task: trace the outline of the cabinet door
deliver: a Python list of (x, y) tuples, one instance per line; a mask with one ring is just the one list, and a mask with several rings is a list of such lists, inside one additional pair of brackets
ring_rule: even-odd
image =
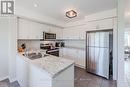
[(63, 29), (63, 39), (69, 39), (69, 33), (70, 33), (68, 29)]
[(63, 48), (63, 58), (68, 58), (67, 52), (68, 53), (66, 48)]
[(80, 29), (78, 29), (74, 27), (75, 28), (69, 28), (63, 29), (63, 38), (66, 39), (80, 39), (79, 33), (80, 35), (79, 30)]
[(114, 25), (113, 19), (106, 19), (104, 20), (100, 20), (99, 23), (99, 28), (102, 29), (113, 29), (113, 25)]
[(17, 20), (19, 21), (18, 24), (18, 39), (27, 39), (29, 36), (29, 28), (28, 24), (29, 22), (22, 19)]
[(64, 48), (63, 51), (63, 57), (68, 59), (75, 60), (76, 62), (77, 58), (77, 51), (74, 49), (68, 48)]
[(39, 39), (40, 37), (40, 31), (39, 33), (40, 28), (40, 24), (35, 22), (31, 22), (30, 20), (29, 27), (29, 39)]
[(40, 31), (40, 27), (39, 23), (28, 20), (24, 19), (19, 19), (19, 24), (18, 28), (19, 26), (18, 33), (18, 38), (21, 39), (39, 39), (40, 38), (40, 34), (39, 29)]
[(86, 27), (87, 31), (91, 31), (96, 29), (99, 28), (99, 21), (91, 21), (93, 22), (88, 22), (86, 23)]
[(63, 48), (59, 48), (59, 57), (63, 57)]
[(72, 31), (69, 29), (64, 29), (63, 32), (63, 39), (71, 39), (71, 35)]
[(98, 30), (111, 29), (113, 29), (114, 21), (113, 23), (113, 18), (109, 19), (106, 19), (97, 21), (87, 22), (85, 26), (86, 26), (86, 29), (87, 31)]
[(85, 61), (86, 63), (85, 54), (85, 50), (77, 50), (79, 51), (78, 54), (77, 64), (82, 67), (85, 68)]
[(29, 82), (29, 73), (28, 69), (29, 71), (29, 66), (28, 62), (18, 56), (17, 55), (16, 62), (16, 74), (17, 78), (16, 76), (18, 83), (19, 81), (20, 86), (23, 87), (28, 87), (28, 82), (29, 84), (28, 80)]
[(78, 55), (78, 50), (76, 49), (71, 48), (73, 49), (69, 49), (69, 55), (71, 56), (69, 56), (72, 61), (73, 59), (75, 63), (77, 63)]
[(83, 26), (80, 28), (79, 28), (78, 32), (79, 30), (79, 35), (80, 39), (85, 40), (86, 38), (86, 28), (87, 27)]
[(53, 27), (50, 29), (50, 33), (56, 33), (56, 39), (62, 39), (63, 37), (62, 38), (63, 32), (63, 30), (61, 28)]

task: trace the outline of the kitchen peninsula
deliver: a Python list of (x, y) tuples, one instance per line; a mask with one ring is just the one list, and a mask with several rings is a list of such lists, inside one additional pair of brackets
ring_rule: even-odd
[(16, 59), (17, 65), (16, 71), (17, 75), (17, 79), (21, 87), (74, 87), (74, 62), (70, 60), (59, 57), (54, 56), (50, 55), (41, 58), (35, 59), (32, 60), (27, 57), (22, 55), (23, 54), (18, 53), (17, 56), (17, 61)]

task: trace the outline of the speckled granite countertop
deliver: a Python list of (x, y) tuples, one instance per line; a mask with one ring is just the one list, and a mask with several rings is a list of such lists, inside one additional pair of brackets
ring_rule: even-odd
[(63, 58), (50, 55), (42, 58), (32, 60), (26, 57), (21, 54), (18, 54), (20, 57), (26, 61), (28, 61), (35, 66), (40, 69), (45, 71), (49, 76), (53, 78), (54, 77), (59, 74), (59, 73), (63, 71), (69, 67), (74, 64), (74, 61), (66, 59)]

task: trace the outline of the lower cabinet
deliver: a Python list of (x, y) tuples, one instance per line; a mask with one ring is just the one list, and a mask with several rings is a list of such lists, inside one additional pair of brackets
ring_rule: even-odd
[(28, 85), (29, 82), (29, 78), (28, 80), (29, 76), (29, 66), (28, 61), (26, 61), (18, 56), (17, 55), (16, 62), (16, 78), (20, 85), (20, 87), (29, 87), (29, 83)]
[(60, 57), (62, 57), (68, 59), (76, 61), (75, 62), (75, 66), (82, 67), (80, 68), (85, 68), (86, 63), (85, 65), (86, 60), (85, 55), (85, 50), (81, 49), (71, 48), (61, 48), (60, 51)]
[(40, 67), (32, 63), (30, 63), (32, 62), (28, 60), (23, 57), (18, 55), (16, 61), (16, 78), (18, 82), (20, 85), (20, 87), (74, 87), (74, 65), (72, 65), (70, 66), (58, 73), (53, 77), (46, 71)]
[(79, 50), (79, 51), (78, 55), (79, 53), (77, 60), (77, 65), (78, 65), (82, 68), (86, 68), (86, 61), (85, 50)]

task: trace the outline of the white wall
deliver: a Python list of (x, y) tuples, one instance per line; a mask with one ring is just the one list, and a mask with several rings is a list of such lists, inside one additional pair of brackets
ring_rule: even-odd
[(7, 79), (5, 78), (10, 78), (10, 80), (14, 79), (15, 77), (15, 66), (16, 50), (16, 35), (17, 33), (16, 28), (17, 30), (16, 25), (16, 18), (14, 17), (0, 17), (0, 42), (1, 40), (0, 45), (0, 49), (1, 47), (0, 54), (0, 80)]
[(9, 30), (9, 78), (10, 82), (12, 82), (16, 80), (16, 71), (15, 73), (16, 69), (16, 61), (17, 47), (17, 17), (12, 17), (10, 18), (9, 19), (9, 26), (8, 24)]
[(125, 24), (123, 23), (125, 23), (124, 19), (124, 15), (125, 9), (124, 10), (125, 4), (125, 0), (118, 0), (118, 45), (117, 43), (118, 47), (118, 74), (117, 87), (127, 87), (125, 81), (125, 77), (124, 70), (125, 72), (124, 67), (124, 34)]
[(6, 78), (7, 76), (8, 78), (8, 62), (9, 64), (8, 58), (9, 60), (8, 56), (9, 44), (8, 46), (9, 41), (9, 37), (8, 32), (9, 34), (9, 29), (7, 25), (9, 25), (8, 18), (2, 17), (0, 17), (0, 50), (1, 48), (0, 53), (0, 80), (2, 80)]

